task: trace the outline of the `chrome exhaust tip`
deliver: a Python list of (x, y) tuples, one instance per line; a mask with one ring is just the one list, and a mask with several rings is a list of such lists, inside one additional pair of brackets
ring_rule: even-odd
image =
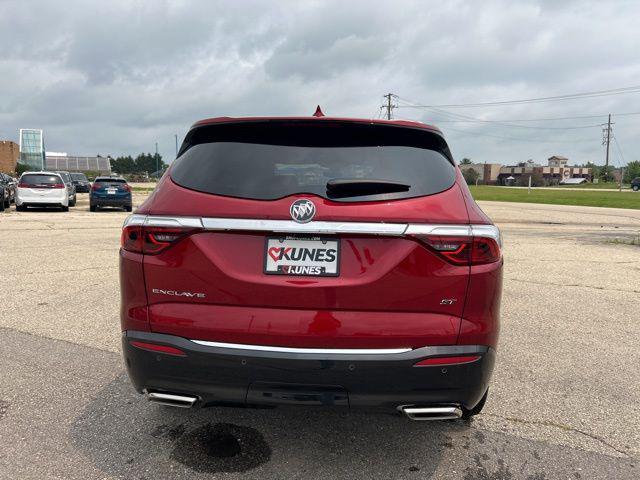
[(190, 408), (197, 402), (198, 398), (197, 396), (184, 395), (145, 391), (145, 395), (149, 401), (157, 404), (181, 408)]
[(425, 407), (413, 406), (401, 406), (397, 408), (410, 419), (416, 421), (448, 420), (461, 418), (463, 413), (461, 408), (457, 406)]

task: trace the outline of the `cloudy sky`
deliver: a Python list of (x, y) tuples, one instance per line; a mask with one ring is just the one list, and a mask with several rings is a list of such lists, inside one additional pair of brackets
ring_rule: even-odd
[[(462, 104), (544, 97), (640, 85), (640, 2), (537, 1), (519, 2), (301, 0), (288, 2), (188, 0), (64, 1), (0, 0), (0, 138), (17, 140), (19, 128), (44, 128), (47, 150), (81, 154), (121, 155), (153, 150), (156, 141), (165, 159), (174, 158), (174, 134), (181, 138), (195, 120), (215, 116), (310, 115), (319, 102), (327, 115), (377, 118), (384, 93), (394, 92), (400, 106)], [(444, 130), (456, 158), (470, 157), (475, 161), (510, 163), (530, 159), (543, 161), (552, 154), (563, 154), (576, 163), (605, 161), (600, 125), (613, 112), (618, 143), (612, 147), (613, 164), (640, 158), (640, 115), (618, 115), (640, 112), (640, 92), (573, 100), (499, 106), (395, 109), (394, 116), (435, 123)], [(586, 118), (520, 122), (524, 120), (577, 116)]]

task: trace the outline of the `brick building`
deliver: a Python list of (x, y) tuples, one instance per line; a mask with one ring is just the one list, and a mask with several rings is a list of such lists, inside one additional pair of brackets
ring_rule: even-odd
[(548, 159), (548, 166), (542, 166), (531, 161), (521, 163), (514, 166), (506, 166), (501, 168), (496, 182), (501, 185), (512, 183), (518, 183), (522, 176), (526, 177), (533, 176), (533, 178), (539, 177), (544, 185), (556, 185), (563, 181), (570, 179), (584, 179), (587, 181), (592, 181), (592, 169), (585, 167), (568, 165), (568, 158), (559, 156), (553, 156)]
[(0, 143), (0, 172), (7, 173), (11, 173), (15, 172), (16, 167), (20, 154), (19, 149), (19, 145), (12, 141), (6, 140), (2, 140)]

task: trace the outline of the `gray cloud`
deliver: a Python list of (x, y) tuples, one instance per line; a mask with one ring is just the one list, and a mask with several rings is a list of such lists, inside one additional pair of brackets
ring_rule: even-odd
[[(173, 158), (175, 133), (181, 136), (196, 119), (224, 115), (307, 115), (320, 103), (329, 115), (369, 117), (378, 115), (382, 94), (391, 91), (410, 101), (432, 104), (477, 102), (554, 95), (640, 84), (640, 62), (636, 53), (640, 38), (634, 22), (640, 15), (640, 6), (635, 2), (540, 2), (308, 1), (176, 1), (53, 2), (32, 0), (0, 2), (0, 137), (16, 139), (19, 127), (44, 127), (48, 149), (78, 154), (107, 153), (114, 155), (152, 150), (156, 140), (166, 158)], [(395, 115), (438, 123), (448, 136), (454, 153), (481, 161), (511, 162), (531, 158), (541, 161), (558, 152), (577, 162), (603, 160), (599, 129), (549, 130), (484, 124), (451, 122), (455, 117), (435, 111), (404, 108), (396, 110)], [(450, 109), (453, 113), (494, 120), (631, 112), (640, 111), (640, 93), (591, 99), (494, 108)], [(628, 160), (640, 157), (640, 116), (617, 117), (616, 134)], [(598, 124), (603, 118), (549, 123), (553, 127)]]

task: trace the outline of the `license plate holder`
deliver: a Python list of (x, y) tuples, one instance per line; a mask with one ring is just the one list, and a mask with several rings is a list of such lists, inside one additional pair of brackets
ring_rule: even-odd
[(319, 237), (277, 236), (268, 236), (265, 241), (263, 272), (269, 275), (277, 275), (327, 277), (334, 277), (339, 276), (340, 258), (340, 240), (336, 238)]

